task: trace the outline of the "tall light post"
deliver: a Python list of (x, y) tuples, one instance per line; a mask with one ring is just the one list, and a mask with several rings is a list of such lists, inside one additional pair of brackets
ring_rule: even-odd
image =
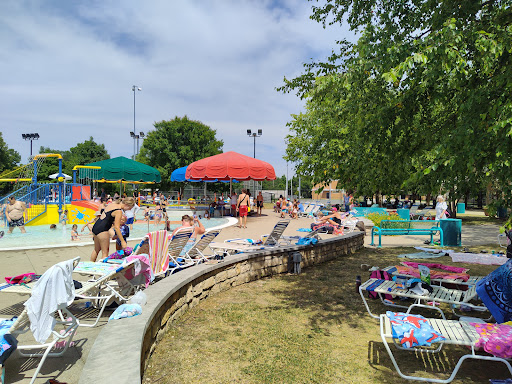
[(137, 86), (138, 85), (132, 85), (132, 90), (134, 94), (134, 98), (133, 119), (133, 132), (130, 132), (131, 137), (135, 138), (134, 139), (134, 149), (133, 160), (135, 160), (136, 152), (136, 138), (138, 141), (138, 135), (136, 135), (135, 121), (136, 101), (136, 91), (142, 91), (142, 88)]
[(254, 138), (254, 151), (253, 156), (255, 159), (255, 149), (256, 137), (258, 137), (262, 136), (262, 129), (258, 129), (257, 133), (252, 131), (251, 129), (247, 129), (247, 135)]
[(22, 138), (25, 140), (30, 140), (30, 156), (32, 156), (33, 152), (33, 146), (32, 144), (33, 140), (38, 140), (40, 136), (39, 135), (38, 133), (30, 133), (28, 134), (22, 134)]
[[(256, 137), (258, 137), (262, 136), (262, 129), (258, 129), (258, 131), (253, 133), (251, 129), (247, 129), (247, 134), (249, 137), (253, 137), (254, 141), (253, 150), (253, 157), (256, 158), (255, 153), (255, 149)], [(256, 193), (254, 186), (255, 186), (255, 182), (253, 182), (253, 192)]]
[(139, 154), (139, 139), (143, 139), (145, 136), (144, 132), (139, 132), (139, 134), (135, 134), (135, 132), (131, 130), (130, 135), (134, 140), (134, 144), (136, 141), (136, 152), (134, 152), (134, 159), (135, 161), (135, 156)]

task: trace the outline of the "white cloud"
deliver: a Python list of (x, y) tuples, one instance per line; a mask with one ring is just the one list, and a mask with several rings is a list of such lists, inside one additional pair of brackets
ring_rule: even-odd
[(4, 80), (0, 91), (2, 102), (2, 131), (8, 146), (15, 149), (26, 159), (30, 146), (22, 140), (21, 133), (39, 132), (41, 139), (34, 144), (66, 149), (93, 136), (99, 143), (104, 143), (112, 156), (131, 156), (134, 144), (128, 133), (133, 129), (133, 84), (141, 86), (144, 91), (136, 93), (136, 129), (150, 131), (154, 122), (185, 115), (194, 120), (199, 120), (217, 130), (217, 136), (225, 142), (224, 150), (234, 150), (251, 156), (254, 142), (246, 135), (246, 129), (263, 129), (263, 136), (256, 141), (256, 156), (274, 165), (279, 176), (285, 173), (286, 165), (282, 158), (285, 148), (286, 124), (292, 114), (300, 112), (302, 103), (295, 96), (276, 93), (275, 87), (280, 86), (284, 76), (293, 77), (301, 73), (303, 64), (312, 58), (322, 59), (329, 55), (335, 40), (353, 35), (345, 30), (333, 27), (326, 30), (309, 19), (311, 5), (306, 1), (272, 1), (244, 0), (171, 2), (167, 1), (126, 1), (48, 2), (43, 4), (27, 0), (9, 0), (0, 2), (0, 67)]

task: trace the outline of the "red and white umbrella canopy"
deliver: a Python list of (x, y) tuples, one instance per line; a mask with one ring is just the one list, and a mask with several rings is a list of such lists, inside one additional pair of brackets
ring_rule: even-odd
[(188, 166), (185, 177), (188, 179), (194, 179), (211, 180), (215, 179), (222, 180), (228, 180), (235, 179), (240, 181), (249, 180), (276, 180), (274, 168), (269, 163), (240, 154), (233, 151), (229, 151), (224, 153), (205, 158), (192, 163)]

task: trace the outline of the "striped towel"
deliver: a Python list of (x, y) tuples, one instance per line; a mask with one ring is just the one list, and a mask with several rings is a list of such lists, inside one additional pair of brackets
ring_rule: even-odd
[(169, 266), (169, 258), (168, 254), (169, 240), (169, 236), (166, 230), (160, 230), (148, 234), (149, 246), (149, 254), (151, 265), (152, 272), (156, 275), (161, 274), (166, 272)]

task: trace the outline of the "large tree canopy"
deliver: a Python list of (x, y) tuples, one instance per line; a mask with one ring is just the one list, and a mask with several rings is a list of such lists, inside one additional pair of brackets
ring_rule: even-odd
[(449, 192), (452, 200), (492, 184), (500, 187), (500, 196), (512, 201), (510, 159), (512, 152), (512, 69), (510, 56), (512, 48), (512, 1), (477, 1), (473, 2), (418, 0), (379, 1), (375, 0), (325, 0), (315, 2), (311, 18), (325, 24), (346, 23), (361, 36), (355, 44), (340, 40), (338, 50), (324, 62), (305, 64), (306, 72), (297, 78), (285, 81), (281, 91), (294, 91), (306, 100), (306, 112), (294, 116), (289, 125), (291, 133), (288, 137), (287, 158), (299, 162), (299, 171), (313, 176), (315, 183), (338, 179), (347, 187), (364, 194), (377, 192), (392, 193), (403, 191), (430, 193)]
[(18, 152), (8, 147), (3, 138), (2, 132), (0, 132), (0, 173), (4, 173), (4, 172), (15, 168), (17, 164), (21, 159), (21, 158)]
[(170, 180), (170, 175), (174, 170), (206, 157), (222, 153), (223, 142), (216, 139), (216, 131), (212, 129), (208, 126), (198, 121), (190, 120), (186, 115), (182, 118), (176, 116), (173, 120), (165, 121), (161, 121), (154, 124), (155, 130), (150, 131), (144, 141), (137, 160), (154, 167), (160, 171), (162, 179), (162, 188), (167, 188), (171, 185)]

